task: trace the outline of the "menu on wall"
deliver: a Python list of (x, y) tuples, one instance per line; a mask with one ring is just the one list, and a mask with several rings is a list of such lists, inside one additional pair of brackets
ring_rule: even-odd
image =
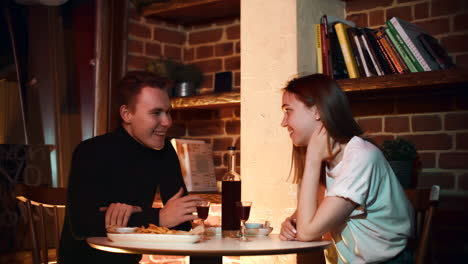
[(182, 139), (172, 139), (171, 142), (177, 153), (181, 167), (181, 169), (185, 184), (189, 192), (194, 192), (217, 191), (216, 178), (214, 169), (212, 145), (202, 140)]

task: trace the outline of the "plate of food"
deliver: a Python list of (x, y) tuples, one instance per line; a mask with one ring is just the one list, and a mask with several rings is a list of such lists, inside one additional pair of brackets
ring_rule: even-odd
[[(185, 231), (181, 231), (169, 229), (165, 227), (161, 227), (151, 224), (147, 228), (143, 227), (138, 228), (136, 227), (130, 232), (130, 228), (121, 229), (121, 228), (108, 229), (107, 235), (108, 239), (114, 242), (144, 242), (159, 243), (157, 242), (166, 243), (196, 243), (200, 238), (195, 229), (189, 232)], [(120, 231), (126, 231), (124, 232), (118, 232)]]

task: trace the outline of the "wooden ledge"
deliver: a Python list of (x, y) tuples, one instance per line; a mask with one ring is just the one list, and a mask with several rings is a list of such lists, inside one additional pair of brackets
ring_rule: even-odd
[(454, 69), (404, 74), (397, 74), (381, 76), (361, 78), (351, 79), (343, 79), (338, 81), (342, 89), (346, 92), (381, 91), (402, 90), (406, 91), (415, 90), (421, 90), (446, 89), (457, 88), (464, 85), (468, 87), (468, 70), (457, 68), (452, 68)]
[(143, 7), (141, 11), (143, 16), (149, 16), (165, 20), (171, 22), (184, 25), (197, 24), (212, 22), (216, 20), (228, 18), (240, 18), (240, 0), (173, 0), (168, 2), (154, 3), (147, 6)]
[(215, 93), (211, 94), (201, 95), (186, 97), (176, 97), (171, 99), (171, 104), (173, 109), (182, 109), (205, 108), (217, 108), (233, 106), (240, 106), (240, 92), (228, 92), (226, 93)]

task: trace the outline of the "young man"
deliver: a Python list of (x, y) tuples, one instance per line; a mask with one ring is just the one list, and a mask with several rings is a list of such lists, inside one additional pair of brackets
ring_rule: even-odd
[[(177, 155), (165, 136), (172, 123), (170, 112), (170, 101), (166, 91), (169, 85), (168, 81), (147, 72), (129, 72), (119, 84), (121, 126), (114, 131), (82, 142), (74, 151), (69, 181), (67, 209), (62, 232), (59, 255), (61, 263), (138, 263), (142, 255), (136, 255), (109, 253), (91, 248), (86, 242), (86, 237), (97, 236), (106, 236), (106, 226), (142, 226), (150, 223), (171, 228), (187, 230), (191, 228), (190, 221), (195, 219), (196, 203), (202, 198), (192, 195), (184, 196), (186, 192)], [(158, 187), (165, 206), (161, 210), (152, 208), (153, 200)]]

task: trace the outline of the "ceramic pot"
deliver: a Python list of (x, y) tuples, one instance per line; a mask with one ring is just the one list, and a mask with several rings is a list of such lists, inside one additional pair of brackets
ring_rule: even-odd
[(413, 161), (389, 161), (390, 165), (403, 188), (407, 189), (411, 187), (412, 179), (413, 165)]
[(194, 83), (190, 82), (179, 82), (181, 83), (177, 83), (175, 89), (175, 96), (180, 97), (192, 96), (196, 94), (196, 91)]

